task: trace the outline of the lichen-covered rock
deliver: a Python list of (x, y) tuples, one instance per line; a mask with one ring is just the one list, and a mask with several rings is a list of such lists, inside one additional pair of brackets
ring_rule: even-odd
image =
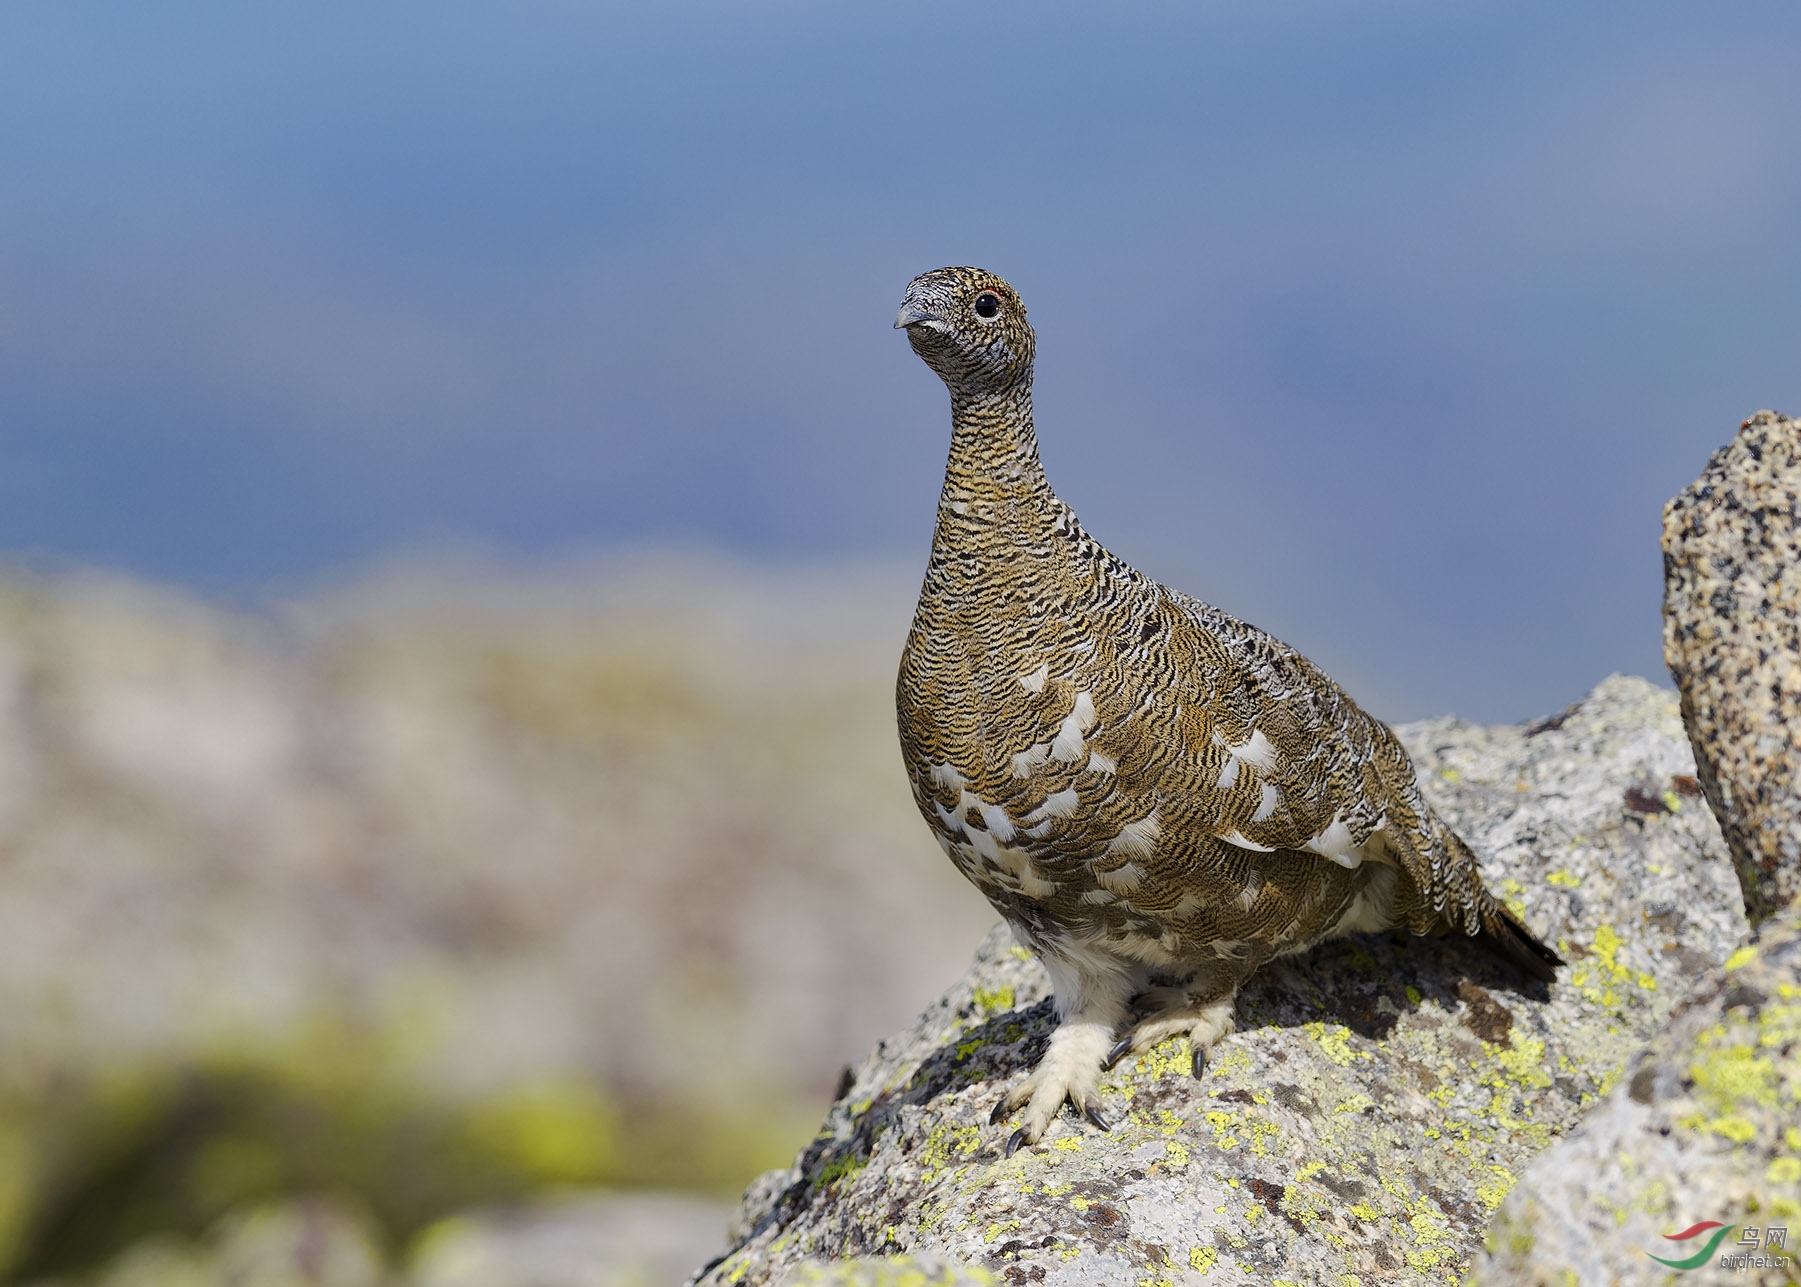
[(408, 1247), (393, 1246), (365, 1211), (340, 1199), (298, 1198), (251, 1203), (232, 1211), (196, 1237), (165, 1229), (144, 1236), (101, 1265), (83, 1272), (31, 1278), (26, 1287), (674, 1287), (691, 1268), (697, 1251), (723, 1245), (724, 1213), (717, 1202), (676, 1193), (574, 1190), (550, 1193), (521, 1203), (473, 1208), (446, 1217), (421, 1232)]
[(715, 1202), (673, 1193), (566, 1193), (522, 1204), (458, 1213), (425, 1230), (409, 1254), (406, 1287), (670, 1287), (692, 1268), (694, 1248), (723, 1246), (724, 1214)]
[[(222, 1219), (206, 1237), (190, 1240), (172, 1232), (150, 1235), (123, 1253), (101, 1272), (80, 1281), (90, 1287), (387, 1287), (389, 1281), (379, 1237), (367, 1215), (319, 1198), (251, 1205)], [(31, 1287), (75, 1287), (77, 1280), (61, 1278), (34, 1283)]]
[(841, 1257), (914, 1254), (977, 1267), (1010, 1284), (1455, 1282), (1523, 1166), (1609, 1093), (1627, 1059), (1657, 1031), (1699, 973), (1724, 961), (1748, 929), (1718, 827), (1701, 802), (1674, 696), (1641, 680), (1614, 677), (1562, 715), (1527, 727), (1481, 728), (1446, 720), (1401, 729), (1433, 802), (1481, 854), (1487, 880), (1572, 963), (1552, 989), (1528, 989), (1462, 942), (1383, 936), (1349, 938), (1266, 968), (1239, 996), (1240, 1032), (1221, 1043), (1203, 1081), (1190, 1078), (1185, 1044), (1170, 1041), (1102, 1082), (1110, 1134), (1063, 1118), (1040, 1145), (1003, 1158), (1004, 1131), (986, 1120), (1004, 1086), (1030, 1069), (1051, 1032), (1047, 982), (1037, 962), (996, 930), (966, 976), (914, 1024), (850, 1071), (818, 1137), (791, 1171), (768, 1177), (748, 1195), (735, 1250), (700, 1276), (701, 1283), (773, 1283)]
[(1698, 773), (1734, 856), (1753, 925), (1801, 895), (1801, 662), (1801, 422), (1765, 411), (1744, 422), (1734, 441), (1714, 453), (1700, 477), (1665, 506), (1663, 544), (1665, 557), (1664, 656), (1681, 691), (1684, 718), (1697, 756)]
[[(734, 1188), (808, 1139), (839, 1067), (943, 986), (989, 919), (926, 835), (893, 764), (893, 640), (906, 630), (918, 580), (872, 567), (784, 575), (632, 561), (618, 566), (504, 580), (406, 573), (257, 615), (228, 612), (158, 588), (88, 575), (32, 577), (0, 569), (0, 1282), (103, 1262), (154, 1228), (191, 1239), (241, 1203), (287, 1192), (352, 1194), (396, 1243), (450, 1211), (523, 1199), (542, 1185)], [(717, 1232), (687, 1249), (680, 1272), (717, 1247)], [(831, 811), (795, 810), (799, 798), (831, 799)]]
[(929, 1258), (921, 1259), (903, 1255), (890, 1257), (858, 1257), (826, 1263), (810, 1263), (797, 1267), (784, 1281), (784, 1287), (996, 1287), (1004, 1281), (979, 1267), (953, 1265)]
[[(1790, 908), (1751, 946), (1742, 948), (1692, 992), (1670, 1024), (1630, 1065), (1620, 1083), (1571, 1135), (1533, 1163), (1499, 1213), (1475, 1281), (1492, 1285), (1661, 1284), (1670, 1278), (1669, 1263), (1690, 1260), (1719, 1267), (1724, 1256), (1742, 1283), (1794, 1283), (1801, 1264), (1801, 908)], [(1669, 1238), (1709, 1220), (1718, 1224), (1684, 1239)]]

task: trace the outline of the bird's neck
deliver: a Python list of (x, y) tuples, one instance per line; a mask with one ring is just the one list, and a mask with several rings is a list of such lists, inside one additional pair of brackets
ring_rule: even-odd
[(953, 432), (940, 505), (940, 530), (947, 515), (982, 526), (1048, 520), (1054, 498), (1040, 462), (1033, 422), (1030, 384), (999, 392), (972, 396), (952, 393)]

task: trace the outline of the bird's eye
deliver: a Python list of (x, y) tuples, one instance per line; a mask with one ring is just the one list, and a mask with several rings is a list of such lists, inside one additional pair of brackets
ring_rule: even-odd
[(996, 316), (1000, 310), (1001, 303), (999, 297), (992, 292), (985, 291), (978, 295), (974, 303), (974, 309), (977, 315), (985, 319), (990, 319)]

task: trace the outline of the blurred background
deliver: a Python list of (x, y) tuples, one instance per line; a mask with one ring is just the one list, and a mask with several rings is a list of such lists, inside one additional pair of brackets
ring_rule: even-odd
[(1517, 720), (1557, 710), (1617, 669), (1660, 678), (1658, 510), (1752, 410), (1800, 408), (1801, 11), (1791, 5), (1272, 0), (1122, 6), (491, 3), (271, 6), (14, 1), (0, 6), (0, 1124), (0, 1283), (668, 1283), (723, 1246), (732, 1195), (805, 1143), (843, 1067), (959, 973), (989, 917), (912, 816), (892, 737), (891, 675), (923, 562), (949, 427), (945, 393), (889, 326), (907, 280), (946, 262), (990, 266), (1021, 290), (1039, 334), (1038, 420), (1048, 471), (1089, 527), (1133, 563), (1297, 644), (1382, 717)]

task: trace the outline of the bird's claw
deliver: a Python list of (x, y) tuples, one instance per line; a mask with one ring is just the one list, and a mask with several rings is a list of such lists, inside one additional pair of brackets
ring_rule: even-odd
[(1193, 1049), (1192, 1056), (1192, 1075), (1194, 1079), (1199, 1080), (1203, 1079), (1207, 1062), (1208, 1052), (1205, 1046), (1196, 1045)]
[(1098, 1107), (1092, 1100), (1082, 1105), (1081, 1111), (1083, 1116), (1093, 1125), (1102, 1132), (1110, 1132), (1111, 1124), (1100, 1112)]
[(1101, 1065), (1102, 1071), (1110, 1071), (1132, 1048), (1132, 1039), (1128, 1037), (1121, 1040), (1113, 1046), (1102, 1061)]
[(1003, 1095), (1001, 1099), (997, 1102), (990, 1114), (989, 1125), (1001, 1125), (1012, 1112), (1007, 1095)]
[(1007, 1141), (1004, 1152), (1005, 1156), (1010, 1158), (1022, 1144), (1026, 1142), (1026, 1132), (1023, 1127), (1014, 1131)]

